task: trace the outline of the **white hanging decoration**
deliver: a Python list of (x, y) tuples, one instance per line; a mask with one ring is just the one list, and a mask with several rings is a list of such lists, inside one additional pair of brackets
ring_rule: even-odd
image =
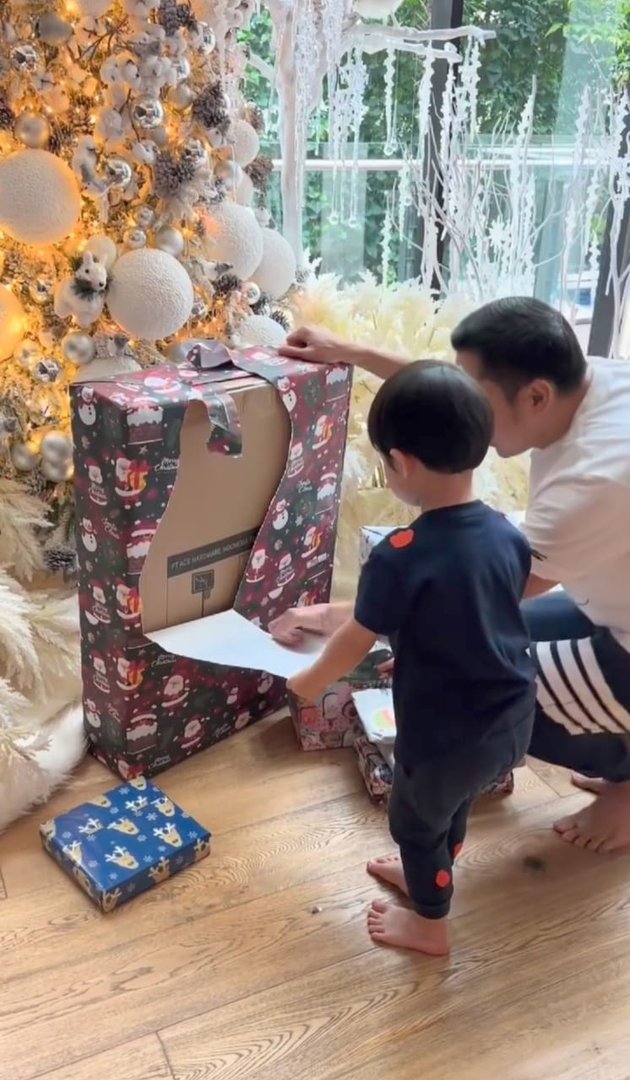
[(68, 237), (79, 220), (81, 209), (81, 198), (77, 182), (71, 169), (61, 158), (42, 149), (23, 149), (10, 154), (0, 162), (0, 226), (13, 240), (30, 245), (50, 245)]
[(395, 153), (396, 145), (394, 131), (394, 114), (395, 110), (394, 99), (394, 89), (396, 65), (396, 54), (393, 48), (389, 47), (386, 52), (385, 63), (385, 117), (386, 135), (384, 149), (385, 156), (390, 157)]
[(360, 15), (365, 18), (372, 19), (385, 19), (395, 14), (398, 9), (402, 4), (403, 0), (354, 0), (354, 10)]
[(392, 237), (392, 223), (390, 199), (388, 197), (386, 210), (381, 235), (381, 279), (384, 286), (388, 285)]

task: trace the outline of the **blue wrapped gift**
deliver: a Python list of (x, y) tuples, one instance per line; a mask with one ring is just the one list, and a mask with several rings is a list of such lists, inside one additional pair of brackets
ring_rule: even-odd
[(108, 912), (210, 854), (211, 834), (174, 803), (155, 785), (141, 776), (100, 795), (68, 812), (41, 824), (40, 833), (44, 848), (104, 912)]

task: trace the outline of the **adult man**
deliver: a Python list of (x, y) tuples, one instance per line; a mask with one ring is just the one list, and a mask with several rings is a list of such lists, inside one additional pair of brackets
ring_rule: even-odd
[[(483, 386), (493, 407), (495, 423), (493, 445), (504, 458), (531, 450), (530, 493), (524, 528), (532, 546), (534, 571), (527, 584), (525, 606), (538, 673), (538, 707), (531, 752), (537, 758), (572, 769), (593, 779), (576, 779), (577, 785), (597, 793), (596, 801), (579, 813), (557, 822), (555, 827), (564, 840), (592, 850), (608, 852), (630, 846), (630, 364), (601, 360), (587, 365), (573, 330), (559, 313), (538, 300), (511, 297), (488, 304), (463, 320), (451, 335), (457, 362)], [(341, 342), (326, 332), (306, 327), (291, 335), (283, 352), (288, 357), (323, 363), (347, 362), (385, 379), (406, 361)], [(294, 643), (304, 631), (329, 634), (347, 614), (346, 605), (323, 605), (289, 611), (270, 627), (277, 639)], [(565, 592), (549, 592), (560, 582)]]

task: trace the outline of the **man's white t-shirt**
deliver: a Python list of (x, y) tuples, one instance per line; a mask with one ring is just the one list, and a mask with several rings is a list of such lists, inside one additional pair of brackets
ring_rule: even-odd
[(540, 578), (559, 583), (595, 625), (608, 627), (624, 647), (630, 650), (630, 362), (596, 360), (589, 365), (590, 385), (570, 428), (562, 438), (544, 450), (532, 450), (529, 501), (523, 527), (533, 550), (532, 572)]

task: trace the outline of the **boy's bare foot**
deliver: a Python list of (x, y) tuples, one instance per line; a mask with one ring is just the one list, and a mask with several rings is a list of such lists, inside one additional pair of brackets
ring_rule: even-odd
[(408, 896), (408, 892), (401, 860), (400, 855), (391, 855), (377, 858), (369, 861), (367, 865), (368, 873), (375, 877), (396, 888), (405, 895)]
[(446, 918), (434, 920), (424, 918), (409, 909), (376, 900), (370, 907), (367, 918), (369, 934), (375, 942), (401, 948), (412, 949), (431, 956), (446, 956), (450, 950), (447, 922)]

